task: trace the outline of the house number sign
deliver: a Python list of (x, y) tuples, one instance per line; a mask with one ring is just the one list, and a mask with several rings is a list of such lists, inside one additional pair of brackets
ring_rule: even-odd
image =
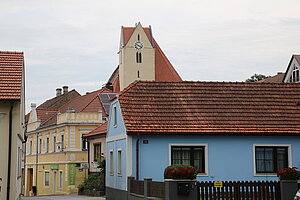
[(214, 181), (214, 187), (223, 187), (223, 182), (221, 181)]

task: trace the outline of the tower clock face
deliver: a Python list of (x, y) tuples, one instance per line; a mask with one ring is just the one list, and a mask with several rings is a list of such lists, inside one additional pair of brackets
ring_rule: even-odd
[(137, 41), (136, 43), (135, 41), (134, 47), (135, 49), (140, 50), (143, 48), (143, 43), (139, 41)]

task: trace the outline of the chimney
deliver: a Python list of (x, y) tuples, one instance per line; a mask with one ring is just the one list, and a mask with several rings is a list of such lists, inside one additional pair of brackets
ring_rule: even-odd
[(62, 89), (61, 88), (57, 88), (56, 91), (56, 97), (60, 96), (61, 94), (62, 96)]
[(36, 122), (38, 120), (37, 117), (36, 104), (35, 103), (31, 103), (31, 110), (33, 117), (34, 122)]
[(63, 86), (63, 94), (69, 93), (68, 92), (68, 86)]
[(277, 75), (285, 73), (283, 72), (277, 72)]

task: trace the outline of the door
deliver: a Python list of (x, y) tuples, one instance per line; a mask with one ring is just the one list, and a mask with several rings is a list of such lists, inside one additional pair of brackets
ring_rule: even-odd
[(29, 194), (29, 191), (32, 191), (33, 181), (33, 169), (31, 168), (29, 168), (27, 173), (28, 179), (28, 183), (27, 181), (28, 185), (27, 190)]
[(53, 194), (56, 194), (57, 182), (57, 171), (53, 171)]

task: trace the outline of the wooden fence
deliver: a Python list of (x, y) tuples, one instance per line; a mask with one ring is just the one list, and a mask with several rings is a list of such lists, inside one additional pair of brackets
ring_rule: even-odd
[(224, 181), (222, 187), (215, 187), (214, 182), (198, 182), (198, 200), (280, 200), (280, 186), (279, 182), (266, 181), (266, 182), (255, 181), (235, 182), (236, 181), (230, 182)]

